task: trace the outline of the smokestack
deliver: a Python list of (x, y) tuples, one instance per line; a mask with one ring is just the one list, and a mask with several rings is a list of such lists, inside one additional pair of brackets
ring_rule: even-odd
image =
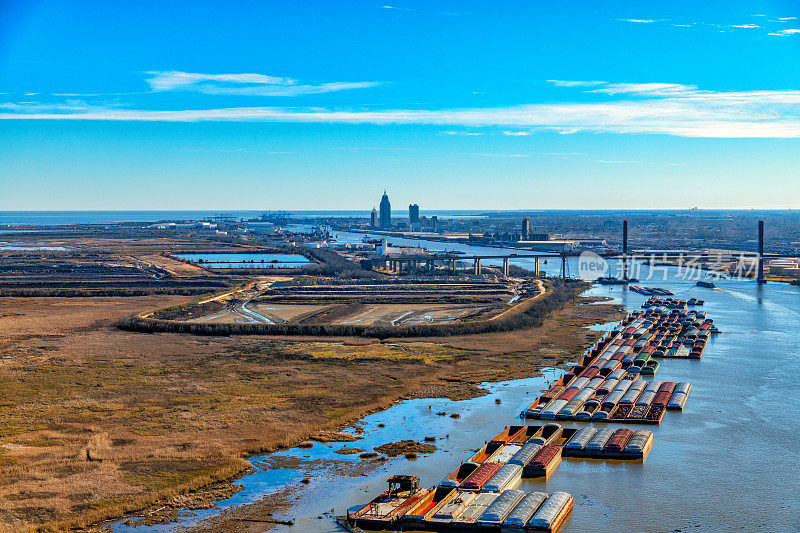
[(758, 224), (758, 264), (757, 279), (758, 283), (764, 283), (763, 255), (764, 253), (764, 221), (760, 220)]

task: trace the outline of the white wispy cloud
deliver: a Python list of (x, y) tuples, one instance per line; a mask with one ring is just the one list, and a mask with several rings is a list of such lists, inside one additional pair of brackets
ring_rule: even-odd
[(350, 89), (367, 88), (376, 86), (379, 82), (339, 82), (317, 83), (301, 83), (297, 80), (285, 77), (278, 77), (252, 73), (230, 74), (207, 74), (176, 71), (153, 71), (146, 73), (152, 76), (146, 80), (153, 91), (193, 91), (206, 94), (223, 95), (282, 96), (294, 96), (325, 93)]
[(641, 94), (653, 96), (659, 96), (682, 95), (697, 90), (698, 87), (679, 84), (663, 83), (619, 83), (615, 84), (606, 84), (603, 88), (594, 89), (588, 92), (603, 93), (612, 95), (619, 94)]
[(502, 134), (508, 136), (528, 136), (533, 134), (533, 132), (529, 131), (503, 131)]
[(465, 128), (500, 127), (512, 132), (516, 128), (532, 132), (553, 132), (565, 134), (581, 132), (631, 134), (659, 134), (688, 137), (737, 138), (800, 138), (800, 90), (710, 91), (691, 85), (664, 83), (607, 83), (603, 86), (584, 86), (583, 92), (593, 94), (591, 101), (552, 103), (536, 103), (512, 106), (445, 109), (391, 109), (377, 110), (373, 108), (337, 109), (286, 107), (233, 107), (208, 109), (152, 110), (92, 106), (81, 102), (50, 104), (11, 102), (0, 105), (0, 119), (152, 121), (177, 122), (222, 121), (249, 121), (293, 123), (390, 124), (416, 124)]
[(788, 28), (790, 29), (786, 29), (780, 30), (776, 32), (771, 32), (767, 35), (776, 36), (787, 36), (796, 35), (800, 34), (800, 28)]
[(406, 12), (413, 13), (432, 14), (437, 15), (458, 15), (458, 13), (451, 12), (433, 11), (422, 10), (403, 7), (394, 6), (390, 5), (381, 5), (380, 8), (390, 10)]
[(742, 24), (738, 25), (729, 25), (730, 28), (747, 29), (753, 29), (760, 28), (761, 26), (754, 24)]
[(791, 17), (779, 17), (777, 20), (781, 22), (786, 22), (794, 20), (797, 20), (798, 17), (793, 16)]
[(560, 87), (584, 87), (599, 86), (607, 83), (604, 81), (586, 81), (564, 80), (547, 80), (548, 82)]
[(527, 154), (515, 154), (493, 153), (474, 153), (469, 155), (475, 156), (486, 157), (493, 157), (514, 158), (526, 158), (530, 156)]
[(479, 136), (484, 134), (482, 132), (466, 131), (457, 131), (450, 130), (446, 131), (440, 132), (445, 135), (462, 136)]
[(635, 23), (640, 23), (647, 24), (657, 22), (653, 19), (636, 19), (629, 18), (625, 19), (620, 19), (626, 22)]
[(604, 164), (636, 164), (640, 163), (639, 161), (621, 160), (599, 160), (596, 162)]

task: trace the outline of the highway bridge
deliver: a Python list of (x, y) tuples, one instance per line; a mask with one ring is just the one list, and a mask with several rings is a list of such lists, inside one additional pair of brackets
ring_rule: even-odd
[[(561, 261), (560, 276), (567, 278), (567, 258), (579, 255), (575, 252), (503, 253), (474, 255), (448, 252), (435, 252), (428, 254), (414, 254), (394, 256), (379, 256), (362, 260), (361, 264), (366, 268), (378, 267), (393, 273), (433, 271), (437, 262), (448, 264), (450, 272), (455, 273), (457, 262), (472, 262), (472, 271), (474, 275), (480, 275), (482, 271), (482, 261), (488, 259), (501, 259), (503, 276), (508, 276), (510, 262), (516, 259), (534, 259), (534, 275), (539, 276), (540, 259), (555, 259)], [(622, 261), (622, 277), (627, 280), (629, 264), (635, 261), (662, 262), (678, 262), (685, 264), (729, 263), (747, 260), (756, 262), (756, 278), (760, 283), (764, 283), (764, 261), (769, 259), (792, 258), (798, 256), (764, 253), (763, 222), (759, 222), (759, 243), (757, 252), (723, 251), (690, 251), (648, 250), (628, 251), (628, 223), (623, 221), (623, 252), (595, 254), (604, 259), (614, 259)]]

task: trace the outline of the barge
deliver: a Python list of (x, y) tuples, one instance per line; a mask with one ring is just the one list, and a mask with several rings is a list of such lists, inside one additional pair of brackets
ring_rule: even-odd
[(525, 466), (522, 473), (527, 478), (537, 478), (541, 477), (548, 478), (561, 462), (561, 455), (562, 447), (555, 445), (545, 445), (537, 452)]
[(676, 389), (644, 391), (647, 382), (643, 379), (654, 375), (661, 366), (660, 358), (677, 358), (700, 359), (714, 327), (713, 322), (705, 313), (686, 309), (687, 301), (653, 295), (646, 303), (644, 310), (631, 312), (616, 328), (587, 351), (571, 370), (564, 375), (519, 415), (525, 419), (623, 422), (660, 424), (666, 410), (680, 410), (685, 404), (687, 395)]

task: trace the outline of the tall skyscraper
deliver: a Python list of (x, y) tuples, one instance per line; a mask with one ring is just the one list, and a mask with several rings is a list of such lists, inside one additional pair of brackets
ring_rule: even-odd
[(388, 229), (392, 227), (391, 218), (391, 205), (387, 194), (385, 190), (379, 205), (380, 214), (379, 212), (380, 224), (381, 229)]
[(374, 228), (377, 228), (379, 223), (378, 218), (378, 214), (376, 208), (373, 207), (372, 212), (371, 210), (370, 226)]
[(527, 240), (529, 237), (531, 232), (530, 227), (530, 221), (529, 217), (524, 217), (522, 220), (522, 238)]
[(420, 220), (419, 213), (419, 208), (418, 204), (410, 204), (409, 207), (409, 220), (410, 224), (419, 224)]

